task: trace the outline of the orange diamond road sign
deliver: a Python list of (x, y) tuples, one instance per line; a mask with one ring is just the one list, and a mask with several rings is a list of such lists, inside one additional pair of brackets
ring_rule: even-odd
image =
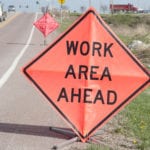
[(150, 74), (121, 41), (117, 37), (95, 11), (95, 10), (91, 8), (83, 15), (63, 34), (50, 46), (24, 68), (24, 73), (30, 80), (46, 98), (57, 111), (70, 125), (74, 131), (80, 138), (84, 142), (99, 128), (103, 125), (115, 114), (119, 111), (144, 89), (150, 85)]
[(35, 27), (41, 31), (43, 33), (44, 37), (45, 37), (56, 29), (59, 25), (58, 24), (54, 19), (54, 18), (51, 17), (49, 13), (45, 13), (43, 16), (34, 23)]

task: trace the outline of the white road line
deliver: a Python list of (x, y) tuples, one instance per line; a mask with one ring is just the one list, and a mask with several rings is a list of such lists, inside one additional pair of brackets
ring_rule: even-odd
[[(0, 79), (0, 88), (4, 87), (3, 86), (7, 81), (11, 75), (13, 73), (19, 62), (22, 57), (27, 49), (30, 43), (31, 42), (35, 27), (33, 26), (30, 33), (29, 37), (26, 44), (19, 54), (15, 59), (12, 64), (8, 69), (3, 75)], [(37, 12), (34, 19), (34, 23), (37, 19), (38, 13)]]

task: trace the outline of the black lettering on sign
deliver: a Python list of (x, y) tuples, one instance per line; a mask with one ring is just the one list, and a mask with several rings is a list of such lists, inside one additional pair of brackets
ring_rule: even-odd
[[(102, 72), (100, 74), (99, 71), (100, 73), (99, 68), (100, 70), (99, 66), (88, 66), (90, 67), (83, 65), (79, 65), (78, 68), (77, 73), (75, 73), (74, 66), (72, 65), (71, 64), (68, 68), (67, 72), (66, 70), (65, 78), (72, 77), (70, 78), (77, 79), (93, 80), (104, 80), (102, 79), (106, 78), (110, 81), (112, 81), (111, 75), (108, 67), (105, 67), (104, 70), (100, 71)], [(77, 66), (76, 67), (77, 69)]]
[(94, 100), (94, 105), (98, 100), (101, 101), (102, 104), (104, 104), (104, 98), (102, 94), (101, 90), (98, 90)]
[(68, 76), (72, 76), (75, 80), (76, 78), (76, 76), (74, 70), (73, 65), (70, 65), (66, 73), (65, 78), (68, 78)]
[[(95, 88), (93, 93), (93, 89), (86, 88), (82, 89), (81, 88), (77, 89), (73, 88), (70, 89), (69, 92), (64, 88), (62, 88), (59, 95), (57, 100), (58, 102), (62, 101), (69, 102), (74, 103), (72, 102), (82, 103), (95, 104), (99, 102), (103, 105), (105, 104), (109, 105), (113, 105), (116, 103), (117, 99), (117, 94), (114, 90), (109, 90), (106, 92), (104, 92), (108, 94), (104, 94), (102, 90), (98, 89), (95, 94)], [(98, 41), (94, 41), (90, 43), (87, 41), (81, 41), (83, 42), (75, 41), (66, 41), (67, 54), (70, 55), (75, 55), (79, 54), (83, 56), (92, 55), (92, 56), (105, 57), (113, 57), (112, 49), (113, 45), (113, 43), (101, 43)], [(83, 80), (103, 80), (107, 79), (108, 81), (112, 81), (112, 79), (109, 68), (106, 65), (104, 68), (100, 68), (100, 66), (89, 66), (83, 65), (75, 66), (71, 64), (70, 64), (67, 69), (64, 78), (69, 78)]]
[[(66, 46), (67, 46), (67, 54), (70, 55), (71, 51), (73, 52), (74, 55), (76, 55), (77, 54), (78, 43), (79, 43), (79, 41), (74, 42), (74, 41), (69, 42), (69, 41), (66, 41)], [(73, 51), (72, 50), (73, 50)]]
[(107, 96), (107, 103), (108, 105), (112, 105), (116, 103), (117, 99), (117, 93), (115, 91), (109, 90), (108, 89)]
[(81, 100), (81, 91), (80, 87), (76, 93), (75, 94), (75, 89), (73, 87), (71, 90), (71, 102), (74, 102), (75, 97), (77, 97), (78, 101), (79, 104)]
[(90, 100), (90, 96), (91, 96), (92, 89), (84, 89), (84, 103), (92, 103), (92, 100)]
[(89, 54), (90, 50), (90, 46), (88, 42), (87, 41), (83, 41), (80, 46), (80, 53), (84, 56), (85, 54), (85, 56)]
[(73, 54), (71, 55), (77, 55), (77, 53), (79, 53), (83, 56), (86, 56), (90, 54), (93, 56), (97, 56), (96, 55), (100, 57), (113, 57), (112, 49), (113, 45), (113, 43), (101, 43), (98, 41), (94, 41), (90, 43), (87, 41), (81, 41), (83, 42), (75, 41), (66, 41), (67, 54), (69, 55)]
[(109, 53), (110, 57), (113, 57), (112, 53), (110, 48), (113, 46), (113, 43), (110, 43), (108, 46), (108, 43), (104, 43), (104, 57), (107, 57), (107, 53), (108, 55)]
[(84, 65), (80, 65), (79, 68), (79, 73), (78, 78), (81, 79), (82, 79), (82, 75), (83, 77), (83, 78), (87, 80), (88, 78), (87, 74), (88, 72), (88, 67)]
[(62, 88), (62, 89), (58, 97), (57, 101), (60, 101), (60, 99), (63, 99), (67, 102), (69, 102), (67, 95), (67, 93), (65, 89), (66, 88)]
[(99, 66), (91, 66), (90, 75), (90, 79), (93, 80), (100, 80), (98, 79), (100, 78), (93, 76), (97, 74), (97, 69), (99, 69)]
[(101, 51), (102, 45), (100, 42), (93, 42), (93, 47), (92, 56), (95, 56), (96, 51), (99, 57), (100, 55), (101, 57), (100, 49)]
[(111, 90), (106, 91), (106, 94), (104, 94), (102, 90), (97, 90), (95, 94), (95, 89), (93, 93), (93, 89), (88, 88), (82, 89), (81, 88), (77, 89), (71, 88), (69, 91), (71, 92), (67, 92), (67, 90), (63, 87), (61, 90), (59, 95), (57, 99), (57, 102), (60, 102), (61, 101), (75, 103), (73, 102), (80, 103), (85, 103), (92, 104), (101, 103), (102, 105), (106, 104), (104, 105), (114, 105), (117, 101), (117, 93), (115, 91)]
[(104, 77), (108, 78), (109, 81), (112, 81), (111, 76), (109, 70), (109, 68), (107, 67), (105, 67), (100, 80), (103, 80)]

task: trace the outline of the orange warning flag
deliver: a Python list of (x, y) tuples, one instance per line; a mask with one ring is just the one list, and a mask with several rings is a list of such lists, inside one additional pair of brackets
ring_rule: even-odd
[(37, 28), (43, 33), (44, 37), (45, 37), (56, 29), (59, 25), (58, 24), (54, 19), (54, 18), (51, 17), (49, 13), (45, 13), (41, 18), (37, 20), (34, 24), (36, 27)]
[(74, 24), (51, 45), (43, 52), (25, 67), (23, 71), (30, 80), (48, 100), (61, 116), (67, 121), (74, 131), (80, 138), (84, 142), (88, 140), (91, 135), (127, 104), (138, 94), (150, 85), (150, 74), (138, 60), (118, 38), (102, 19), (95, 11), (94, 9), (90, 8), (87, 12), (80, 17)]

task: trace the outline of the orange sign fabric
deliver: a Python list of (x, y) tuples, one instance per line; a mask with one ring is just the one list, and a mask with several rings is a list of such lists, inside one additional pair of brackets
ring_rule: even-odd
[(58, 24), (54, 19), (54, 18), (51, 17), (49, 13), (45, 13), (41, 18), (37, 20), (34, 24), (36, 27), (37, 28), (43, 33), (44, 37), (45, 37), (55, 30), (59, 25)]
[(84, 142), (99, 128), (103, 125), (115, 114), (119, 111), (127, 104), (138, 94), (148, 86), (150, 85), (150, 74), (121, 41), (117, 37), (106, 24), (93, 8), (90, 8), (87, 12), (80, 17), (75, 23), (50, 46), (24, 68), (24, 73), (39, 90), (43, 94), (62, 117), (67, 121), (74, 131), (80, 138)]

